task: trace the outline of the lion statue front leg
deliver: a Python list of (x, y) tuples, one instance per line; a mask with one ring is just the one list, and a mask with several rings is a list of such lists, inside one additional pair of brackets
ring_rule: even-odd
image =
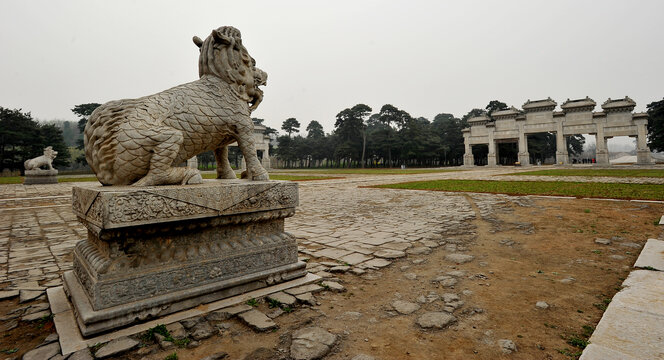
[(240, 129), (238, 131), (237, 143), (245, 159), (247, 168), (246, 171), (247, 178), (257, 181), (269, 180), (269, 174), (263, 167), (259, 161), (253, 141), (253, 126)]

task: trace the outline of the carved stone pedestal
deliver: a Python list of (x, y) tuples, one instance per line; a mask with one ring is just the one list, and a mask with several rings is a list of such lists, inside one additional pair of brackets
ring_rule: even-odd
[(58, 183), (57, 178), (58, 170), (50, 170), (34, 169), (32, 170), (25, 170), (25, 178), (24, 183), (25, 185), (38, 184), (53, 184)]
[(88, 239), (77, 243), (73, 256), (74, 270), (64, 273), (64, 287), (72, 302), (82, 335), (87, 336), (178, 311), (305, 275), (305, 264), (297, 261), (297, 245), (295, 239), (284, 231), (284, 218), (294, 215), (298, 199), (297, 184), (277, 181), (213, 180), (199, 185), (144, 187), (73, 187), (73, 211), (88, 229)]

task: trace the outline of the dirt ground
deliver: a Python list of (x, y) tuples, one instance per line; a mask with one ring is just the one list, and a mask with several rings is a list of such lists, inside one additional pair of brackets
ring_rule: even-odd
[[(608, 301), (619, 289), (640, 251), (647, 239), (660, 237), (662, 231), (655, 223), (664, 212), (664, 204), (569, 199), (531, 198), (508, 202), (490, 216), (482, 217), (471, 196), (467, 196), (478, 214), (472, 224), (475, 230), (466, 235), (441, 237), (440, 246), (427, 255), (408, 255), (386, 268), (361, 275), (334, 274), (348, 291), (340, 293), (328, 291), (316, 294), (320, 305), (312, 307), (301, 306), (275, 319), (280, 329), (267, 333), (256, 333), (237, 320), (229, 320), (219, 335), (203, 341), (198, 348), (161, 351), (153, 344), (154, 352), (144, 357), (132, 353), (117, 359), (162, 359), (176, 351), (180, 359), (198, 359), (219, 351), (227, 352), (230, 359), (242, 359), (259, 347), (275, 349), (280, 358), (287, 358), (291, 331), (307, 325), (319, 326), (339, 336), (340, 340), (326, 359), (349, 359), (361, 352), (381, 359), (575, 359), (582, 350), (570, 344), (575, 339), (587, 339), (590, 329), (596, 326)], [(415, 323), (418, 316), (427, 311), (442, 311), (444, 304), (441, 300), (423, 304), (421, 310), (409, 315), (398, 315), (389, 304), (397, 299), (415, 302), (418, 296), (431, 294), (456, 293), (465, 304), (453, 313), (458, 322), (443, 330), (423, 330)], [(16, 353), (0, 356), (0, 358), (16, 358), (36, 345), (53, 330), (51, 321), (37, 321), (2, 333), (0, 350), (19, 349)], [(431, 280), (455, 269), (466, 272), (452, 288), (445, 288)], [(460, 253), (475, 255), (475, 260), (464, 264), (451, 264), (444, 259), (453, 243)], [(10, 311), (18, 306), (18, 300), (0, 301), (0, 330), (10, 321), (5, 319)], [(503, 354), (498, 344), (499, 339), (510, 339), (516, 344), (518, 351), (508, 355)], [(595, 238), (613, 239), (610, 245), (595, 244)], [(535, 305), (539, 300), (550, 304), (549, 309), (539, 309)], [(262, 302), (258, 309), (269, 312), (267, 304)], [(405, 274), (416, 274), (416, 279), (408, 279)]]

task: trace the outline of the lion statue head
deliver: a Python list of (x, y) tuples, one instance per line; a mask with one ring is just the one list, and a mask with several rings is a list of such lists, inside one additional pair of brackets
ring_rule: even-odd
[(58, 153), (57, 151), (53, 150), (52, 146), (47, 146), (49, 147), (44, 148), (44, 156), (52, 161), (55, 159)]
[(266, 84), (267, 73), (256, 67), (256, 63), (242, 43), (240, 30), (230, 26), (225, 26), (215, 29), (204, 41), (195, 35), (193, 41), (200, 48), (199, 63), (199, 76), (212, 75), (220, 78), (227, 82), (238, 95), (249, 103), (252, 111), (256, 108), (262, 99), (264, 93), (258, 87)]

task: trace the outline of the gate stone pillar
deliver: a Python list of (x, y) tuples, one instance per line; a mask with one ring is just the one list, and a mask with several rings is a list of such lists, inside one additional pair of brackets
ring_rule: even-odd
[(494, 138), (494, 135), (495, 125), (490, 123), (486, 125), (488, 136), (488, 161), (487, 165), (490, 166), (496, 166), (497, 162), (496, 161), (496, 146)]
[(607, 145), (607, 139), (604, 134), (604, 123), (597, 123), (596, 144), (596, 163), (600, 165), (609, 165), (609, 157)]
[(465, 168), (466, 167), (470, 167), (474, 166), (474, 157), (472, 152), (472, 148), (470, 142), (470, 128), (466, 128), (462, 130), (462, 132), (464, 137), (464, 141), (465, 151), (463, 159)]
[(556, 156), (556, 163), (559, 165), (567, 165), (569, 162), (569, 156), (567, 148), (567, 142), (563, 132), (563, 125), (562, 120), (557, 122), (556, 143), (557, 147)]
[(637, 164), (644, 165), (652, 164), (651, 152), (647, 144), (647, 114), (635, 114), (633, 120), (637, 128)]
[(526, 117), (520, 118), (522, 119), (517, 118), (518, 130), (519, 134), (518, 141), (518, 159), (521, 165), (525, 166), (530, 164), (529, 159), (529, 154), (528, 150), (527, 137), (524, 131), (524, 124)]

